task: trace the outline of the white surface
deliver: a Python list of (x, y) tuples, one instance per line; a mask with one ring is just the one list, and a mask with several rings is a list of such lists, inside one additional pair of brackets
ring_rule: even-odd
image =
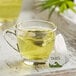
[(76, 3), (76, 0), (73, 1)]
[(76, 24), (76, 13), (72, 12), (74, 11), (68, 10), (64, 13), (64, 17), (71, 21), (72, 22)]
[(8, 45), (4, 39), (4, 38), (3, 36), (1, 32), (0, 35), (0, 69), (1, 67), (5, 68), (4, 64), (5, 65), (8, 63), (13, 63), (21, 60), (21, 57), (19, 53), (14, 50)]

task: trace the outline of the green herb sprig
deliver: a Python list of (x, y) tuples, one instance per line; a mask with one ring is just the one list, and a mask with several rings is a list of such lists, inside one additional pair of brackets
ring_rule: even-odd
[(50, 18), (52, 14), (55, 10), (56, 7), (60, 8), (59, 9), (58, 13), (59, 11), (59, 13), (63, 13), (65, 10), (70, 9), (74, 12), (76, 13), (76, 9), (73, 8), (76, 6), (76, 4), (71, 0), (44, 0), (37, 6), (40, 7), (41, 7), (41, 11), (43, 11), (49, 9), (49, 18)]

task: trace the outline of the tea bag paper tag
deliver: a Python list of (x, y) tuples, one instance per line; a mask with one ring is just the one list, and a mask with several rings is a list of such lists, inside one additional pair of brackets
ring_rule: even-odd
[(61, 67), (70, 60), (64, 55), (60, 53), (56, 52), (54, 52), (54, 54), (53, 52), (49, 58), (49, 66), (52, 67)]

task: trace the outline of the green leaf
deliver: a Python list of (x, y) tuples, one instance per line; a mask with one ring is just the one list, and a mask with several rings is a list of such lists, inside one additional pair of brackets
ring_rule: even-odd
[(73, 8), (76, 6), (76, 4), (72, 3), (74, 2), (68, 1), (67, 4), (69, 8), (70, 9), (74, 12), (76, 13), (76, 9)]
[(44, 10), (51, 8), (51, 7), (56, 5), (61, 2), (59, 1), (61, 0), (47, 0), (40, 4), (40, 8), (41, 6), (43, 11)]
[[(45, 0), (43, 1), (37, 6), (41, 8), (41, 11), (43, 11), (51, 8), (53, 10), (50, 10), (49, 18), (50, 16), (51, 18), (51, 16), (56, 7), (59, 7), (59, 12), (63, 13), (65, 10), (70, 9), (74, 12), (76, 12), (76, 10), (74, 8), (76, 5), (72, 0)], [(55, 8), (53, 8), (54, 6)]]
[(74, 7), (76, 4), (75, 4), (71, 1), (67, 1), (67, 6), (68, 4), (69, 8)]
[(50, 14), (49, 12), (48, 20), (49, 20), (56, 7), (55, 5), (54, 7), (50, 9)]
[(64, 3), (59, 7), (59, 11), (63, 13), (67, 8), (66, 4)]
[(62, 67), (63, 66), (58, 63), (58, 62), (54, 62), (56, 63), (52, 65), (53, 64), (49, 64), (49, 67), (54, 68)]

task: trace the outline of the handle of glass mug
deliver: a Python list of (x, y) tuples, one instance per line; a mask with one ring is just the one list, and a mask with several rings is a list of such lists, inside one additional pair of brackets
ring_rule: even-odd
[(15, 50), (18, 52), (20, 52), (19, 49), (18, 43), (16, 43), (17, 48), (15, 48), (6, 38), (7, 33), (8, 34), (12, 35), (11, 34), (15, 36), (16, 36), (16, 30), (13, 32), (9, 30), (6, 30), (3, 34), (3, 36), (5, 40), (9, 45), (10, 46)]

